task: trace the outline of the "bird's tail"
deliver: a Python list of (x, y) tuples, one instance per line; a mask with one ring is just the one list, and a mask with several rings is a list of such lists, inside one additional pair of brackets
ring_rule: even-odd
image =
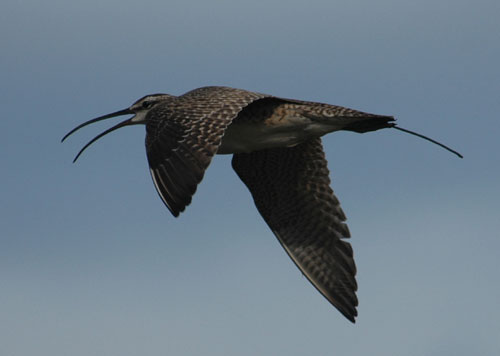
[(367, 116), (359, 119), (347, 125), (343, 130), (354, 131), (352, 132), (362, 133), (379, 130), (380, 129), (394, 127), (396, 126), (394, 117), (390, 116), (378, 115), (367, 114)]
[(428, 141), (435, 144), (456, 155), (461, 158), (464, 158), (460, 153), (441, 143), (437, 141), (419, 133), (399, 127), (396, 125), (394, 117), (390, 116), (372, 115), (371, 114), (364, 119), (354, 122), (345, 127), (344, 130), (353, 131), (359, 133), (363, 133), (371, 131), (374, 131), (385, 128), (393, 128), (398, 130), (418, 137)]

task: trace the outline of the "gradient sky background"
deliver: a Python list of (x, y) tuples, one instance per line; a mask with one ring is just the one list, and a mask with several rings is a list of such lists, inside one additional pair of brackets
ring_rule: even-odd
[[(499, 122), (500, 102), (500, 2), (496, 0), (276, 1), (84, 1), (3, 1), (0, 10), (0, 61), (1, 119), (0, 355), (53, 355), (500, 355), (500, 164)], [(107, 122), (84, 129), (62, 145), (59, 140), (67, 131), (85, 120), (126, 107), (144, 94), (162, 92), (177, 94), (205, 85), (227, 85), (286, 97), (332, 103), (381, 114), (395, 114), (401, 126), (430, 136), (462, 152), (463, 160), (427, 142), (391, 129), (368, 134), (336, 133), (323, 138), (334, 188), (348, 217), (358, 269), (360, 315), (355, 326), (347, 321), (302, 277), (257, 212), (247, 190), (230, 167), (230, 156), (215, 157), (190, 207), (178, 220), (172, 217), (158, 197), (149, 175), (144, 149), (144, 128), (136, 126), (115, 132), (90, 148), (75, 165), (70, 162), (84, 143), (114, 122)]]

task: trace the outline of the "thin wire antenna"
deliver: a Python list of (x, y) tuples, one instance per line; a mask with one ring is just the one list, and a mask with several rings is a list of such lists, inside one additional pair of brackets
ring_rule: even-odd
[(431, 142), (439, 146), (456, 155), (461, 158), (463, 158), (463, 155), (462, 155), (458, 152), (452, 149), (445, 145), (430, 138), (421, 134), (396, 126), (392, 126), (392, 128), (411, 134)]

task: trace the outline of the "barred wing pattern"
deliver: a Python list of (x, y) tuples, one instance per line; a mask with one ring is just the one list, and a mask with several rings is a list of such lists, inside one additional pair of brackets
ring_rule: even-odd
[(178, 97), (173, 97), (152, 109), (147, 118), (146, 125), (146, 149), (150, 170), (154, 184), (162, 200), (174, 216), (178, 216), (190, 202), (212, 158), (216, 153), (222, 138), (227, 127), (242, 109), (254, 101), (268, 96), (261, 94), (237, 89), (221, 87), (205, 87), (196, 89)]
[(356, 295), (357, 286), (355, 278), (356, 270), (351, 245), (342, 239), (351, 237), (345, 222), (346, 218), (330, 186), (329, 173), (320, 137), (290, 148), (278, 148), (234, 155), (232, 162), (233, 168), (249, 189), (260, 213), (290, 257), (308, 279), (345, 317), (354, 322), (357, 315), (356, 307), (358, 303)]

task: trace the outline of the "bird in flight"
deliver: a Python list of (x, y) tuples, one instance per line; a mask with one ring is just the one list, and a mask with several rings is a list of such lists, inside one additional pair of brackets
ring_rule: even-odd
[(79, 129), (95, 122), (123, 115), (135, 115), (101, 133), (85, 145), (75, 157), (74, 163), (85, 149), (101, 137), (121, 127), (139, 124), (146, 125), (145, 147), (151, 175), (158, 194), (175, 218), (188, 206), (214, 154), (233, 154), (232, 167), (250, 191), (258, 210), (287, 253), (303, 274), (321, 294), (351, 322), (355, 322), (357, 302), (356, 268), (351, 245), (345, 240), (350, 237), (345, 215), (330, 185), (329, 172), (320, 137), (333, 131), (344, 130), (362, 133), (387, 128), (394, 128), (426, 139), (462, 157), (459, 153), (423, 135), (398, 127), (393, 116), (376, 115), (334, 105), (289, 99), (233, 88), (212, 86), (195, 89), (179, 96), (164, 94), (148, 95), (138, 100), (128, 108), (87, 121), (69, 132), (62, 141)]

